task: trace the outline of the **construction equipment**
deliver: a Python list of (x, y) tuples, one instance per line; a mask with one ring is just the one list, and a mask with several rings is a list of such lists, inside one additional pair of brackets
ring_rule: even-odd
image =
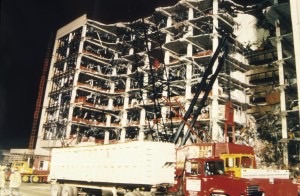
[(11, 168), (18, 168), (22, 178), (22, 182), (27, 183), (29, 182), (34, 183), (44, 183), (48, 182), (47, 180), (50, 168), (50, 157), (37, 156), (36, 155), (34, 159), (30, 159), (26, 161), (16, 161), (12, 163)]
[[(197, 87), (197, 89), (193, 98), (189, 106), (189, 107), (184, 115), (183, 120), (179, 126), (174, 136), (173, 141), (175, 143), (176, 143), (178, 139), (180, 134), (182, 133), (187, 120), (191, 115), (193, 111), (196, 104), (197, 104), (197, 109), (193, 114), (193, 117), (189, 124), (190, 124), (190, 127), (193, 127), (196, 121), (198, 116), (201, 112), (201, 108), (202, 109), (216, 79), (223, 66), (225, 58), (227, 54), (226, 50), (224, 50), (224, 47), (230, 35), (226, 32), (221, 30), (218, 30), (222, 37), (220, 42), (210, 61), (208, 66), (205, 71), (201, 80)], [(186, 129), (188, 130), (185, 132), (180, 145), (181, 146), (185, 144), (190, 134), (190, 129)], [(219, 57), (219, 62), (213, 74), (213, 67), (218, 57)], [(199, 103), (197, 103), (200, 93), (203, 92), (204, 90), (204, 94), (202, 98)], [(209, 82), (207, 83), (208, 77), (211, 75)]]

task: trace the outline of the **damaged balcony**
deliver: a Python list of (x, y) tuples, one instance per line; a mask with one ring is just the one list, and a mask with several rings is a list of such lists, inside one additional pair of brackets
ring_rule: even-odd
[(103, 77), (107, 76), (112, 75), (113, 70), (113, 66), (112, 65), (100, 60), (89, 56), (84, 55), (81, 57), (80, 68), (83, 72), (85, 71), (89, 73), (96, 74), (98, 74), (102, 76)]

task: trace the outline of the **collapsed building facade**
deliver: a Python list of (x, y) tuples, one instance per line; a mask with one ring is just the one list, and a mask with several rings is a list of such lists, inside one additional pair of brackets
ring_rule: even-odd
[[(275, 162), (286, 167), (291, 160), (297, 163), (299, 151), (298, 134), (299, 129), (298, 86), (297, 55), (300, 51), (294, 45), (293, 28), (289, 1), (276, 2), (264, 1), (260, 4), (241, 6), (233, 1), (189, 0), (182, 0), (173, 6), (157, 8), (152, 15), (135, 21), (105, 24), (89, 19), (85, 14), (57, 31), (51, 60), (38, 133), (36, 148), (40, 153), (49, 154), (51, 148), (66, 146), (83, 145), (88, 142), (106, 144), (136, 140), (150, 140), (171, 142), (177, 129), (180, 124), (206, 68), (222, 36), (221, 31), (225, 31), (230, 34), (231, 38), (226, 45), (227, 58), (198, 117), (188, 142), (233, 142), (255, 146), (261, 162)], [(232, 113), (233, 123), (228, 123), (228, 112)], [(229, 102), (230, 111), (226, 110)]]

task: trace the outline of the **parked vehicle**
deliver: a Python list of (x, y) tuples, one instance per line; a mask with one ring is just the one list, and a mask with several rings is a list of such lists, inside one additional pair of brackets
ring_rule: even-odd
[(189, 156), (193, 155), (193, 158), (202, 157), (204, 156), (207, 157), (219, 158), (223, 160), (225, 173), (232, 176), (236, 178), (244, 179), (248, 179), (260, 186), (260, 190), (266, 195), (279, 196), (292, 196), (298, 194), (298, 185), (294, 183), (290, 178), (290, 174), (289, 170), (279, 169), (258, 169), (256, 165), (255, 157), (253, 148), (249, 146), (235, 144), (233, 143), (198, 143), (200, 144), (187, 145), (182, 147)]
[(22, 178), (22, 182), (26, 183), (30, 182), (35, 183), (44, 183), (48, 182), (48, 176), (50, 168), (50, 157), (40, 157), (36, 156), (34, 158), (22, 161), (14, 161), (11, 166), (11, 169), (15, 168), (19, 168), (18, 169), (21, 174)]

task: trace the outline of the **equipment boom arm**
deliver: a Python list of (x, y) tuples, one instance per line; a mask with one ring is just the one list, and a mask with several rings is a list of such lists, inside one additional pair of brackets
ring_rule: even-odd
[[(223, 34), (223, 35), (219, 43), (217, 48), (214, 53), (209, 63), (207, 68), (204, 73), (202, 79), (198, 85), (194, 96), (188, 109), (185, 114), (183, 118), (183, 120), (187, 121), (193, 111), (193, 109), (197, 102), (199, 96), (202, 91), (205, 90), (205, 94), (201, 100), (197, 110), (195, 114), (191, 123), (191, 126), (193, 126), (206, 100), (215, 80), (220, 71), (222, 67), (223, 63), (219, 63), (217, 68), (214, 73), (209, 83), (209, 86), (205, 88), (206, 82), (208, 78), (208, 77), (212, 72), (213, 67), (215, 62), (226, 42), (228, 38), (228, 34)], [(178, 129), (175, 134), (173, 139), (173, 143), (177, 143), (180, 134), (183, 130), (185, 123), (186, 122), (182, 121), (179, 126)], [(188, 130), (183, 139), (181, 143), (182, 146), (186, 141), (190, 132)], [(225, 55), (223, 54), (222, 59)]]

